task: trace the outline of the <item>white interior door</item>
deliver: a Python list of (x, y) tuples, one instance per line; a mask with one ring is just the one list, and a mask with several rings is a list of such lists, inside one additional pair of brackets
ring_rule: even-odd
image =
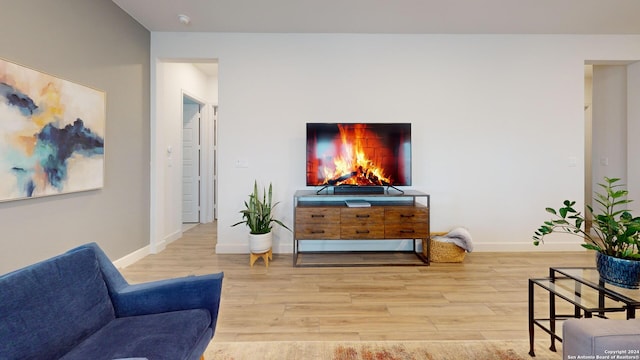
[(200, 105), (194, 103), (184, 102), (183, 107), (183, 180), (182, 193), (183, 223), (198, 223), (199, 221), (200, 177), (199, 171), (200, 165)]

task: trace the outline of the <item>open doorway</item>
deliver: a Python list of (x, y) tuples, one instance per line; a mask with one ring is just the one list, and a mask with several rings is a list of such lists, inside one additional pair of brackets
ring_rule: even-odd
[(183, 156), (182, 167), (182, 215), (183, 231), (187, 230), (199, 223), (201, 218), (200, 210), (201, 186), (201, 110), (204, 104), (189, 96), (183, 93), (183, 102), (182, 121), (183, 125), (182, 136), (182, 152)]
[[(598, 184), (606, 177), (623, 179), (621, 183), (626, 184), (631, 199), (638, 199), (640, 192), (640, 163), (633, 160), (640, 149), (640, 144), (635, 140), (640, 133), (640, 105), (636, 100), (640, 94), (640, 61), (604, 61), (585, 61), (585, 205), (598, 206), (594, 204), (593, 193), (601, 190)], [(628, 208), (633, 211), (640, 211), (640, 205), (635, 200)], [(590, 229), (590, 218), (587, 218), (587, 229)], [(585, 208), (585, 214), (590, 215)]]
[(150, 242), (151, 252), (156, 253), (161, 251), (169, 244), (183, 236), (183, 222), (192, 224), (210, 223), (214, 221), (216, 194), (215, 182), (216, 156), (216, 111), (218, 99), (217, 63), (215, 59), (198, 61), (159, 59), (152, 66), (156, 75), (152, 84), (153, 102), (151, 121), (151, 142), (152, 148)]

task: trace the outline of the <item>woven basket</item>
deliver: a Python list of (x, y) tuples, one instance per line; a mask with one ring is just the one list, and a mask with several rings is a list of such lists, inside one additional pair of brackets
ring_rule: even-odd
[(453, 243), (450, 243), (439, 241), (436, 239), (430, 239), (430, 261), (437, 263), (456, 263), (461, 262), (464, 260), (466, 252), (465, 250)]

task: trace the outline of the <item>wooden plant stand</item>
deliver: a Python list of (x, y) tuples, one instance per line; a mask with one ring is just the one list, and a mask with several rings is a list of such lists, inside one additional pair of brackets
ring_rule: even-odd
[(269, 265), (269, 260), (272, 260), (272, 251), (271, 247), (268, 251), (261, 253), (250, 253), (250, 266), (253, 267), (253, 265), (257, 260), (258, 258), (262, 258), (264, 261), (267, 268)]

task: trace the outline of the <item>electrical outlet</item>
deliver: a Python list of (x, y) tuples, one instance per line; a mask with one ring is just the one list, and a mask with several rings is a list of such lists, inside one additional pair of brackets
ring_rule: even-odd
[(600, 160), (600, 165), (603, 166), (607, 166), (609, 165), (609, 161), (608, 157), (601, 157)]
[(247, 168), (249, 167), (248, 160), (244, 159), (237, 159), (235, 162), (235, 167), (238, 168)]

